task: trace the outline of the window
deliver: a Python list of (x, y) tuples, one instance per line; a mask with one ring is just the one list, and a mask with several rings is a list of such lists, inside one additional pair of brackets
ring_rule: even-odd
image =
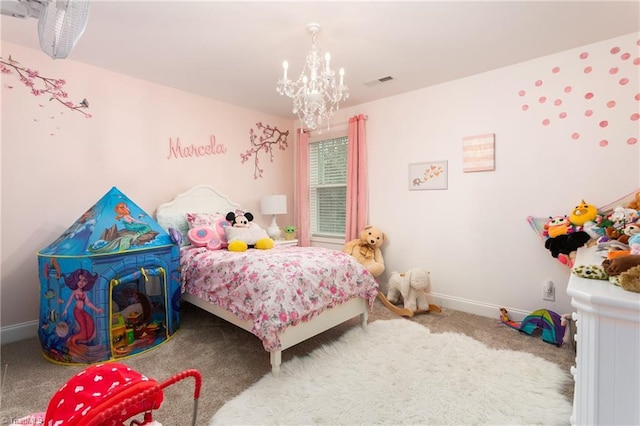
[(309, 185), (311, 236), (337, 237), (345, 237), (346, 209), (347, 159), (348, 139), (346, 135), (329, 139), (311, 142), (309, 146)]

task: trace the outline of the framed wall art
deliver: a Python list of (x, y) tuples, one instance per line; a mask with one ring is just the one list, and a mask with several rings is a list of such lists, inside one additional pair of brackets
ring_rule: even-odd
[(447, 189), (448, 181), (448, 165), (446, 160), (442, 161), (435, 161), (409, 164), (409, 190), (436, 190)]
[(463, 172), (470, 172), (493, 171), (495, 168), (494, 154), (495, 142), (495, 134), (491, 133), (492, 134), (487, 134), (465, 137), (463, 139)]

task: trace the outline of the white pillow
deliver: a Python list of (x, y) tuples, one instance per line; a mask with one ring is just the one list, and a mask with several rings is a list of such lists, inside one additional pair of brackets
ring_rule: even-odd
[(167, 231), (171, 228), (175, 228), (182, 235), (182, 239), (181, 246), (185, 246), (190, 245), (188, 238), (189, 225), (188, 225), (185, 214), (181, 214), (177, 213), (173, 214), (163, 214), (161, 213), (157, 215), (156, 220), (161, 227)]
[(255, 245), (257, 241), (269, 237), (266, 231), (258, 226), (257, 224), (250, 222), (248, 227), (246, 228), (229, 226), (224, 228), (228, 243), (230, 243), (233, 241), (242, 241), (249, 245)]

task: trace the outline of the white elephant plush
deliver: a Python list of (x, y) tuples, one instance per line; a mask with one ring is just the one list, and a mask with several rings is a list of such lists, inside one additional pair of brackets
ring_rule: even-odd
[(408, 309), (412, 311), (420, 310), (429, 311), (429, 305), (427, 295), (431, 291), (430, 272), (421, 268), (413, 268), (404, 273), (392, 272), (389, 282), (389, 286), (387, 294), (387, 298), (390, 302), (394, 303), (398, 302), (398, 296), (401, 295), (404, 302), (404, 308)]

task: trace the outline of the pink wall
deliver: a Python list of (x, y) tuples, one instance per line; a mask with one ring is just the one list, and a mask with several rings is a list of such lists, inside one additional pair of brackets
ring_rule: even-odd
[[(77, 103), (87, 98), (92, 119), (41, 96), (33, 96), (14, 74), (2, 74), (2, 215), (1, 323), (5, 327), (37, 319), (39, 289), (36, 252), (50, 243), (114, 185), (152, 215), (157, 205), (196, 184), (210, 184), (256, 215), (256, 221), (266, 228), (271, 220), (259, 214), (259, 199), (262, 194), (279, 193), (288, 195), (289, 211), (293, 212), (293, 122), (147, 82), (68, 60), (53, 61), (42, 52), (3, 42), (1, 58), (8, 59), (9, 55), (23, 66), (39, 71), (42, 76), (65, 79), (70, 102)], [(250, 131), (261, 133), (258, 122), (290, 132), (287, 150), (274, 149), (273, 163), (264, 153), (259, 153), (259, 164), (263, 170), (263, 177), (254, 179), (254, 157), (242, 165), (241, 154), (250, 149)], [(185, 158), (170, 155), (170, 141), (179, 137), (182, 145), (209, 145), (214, 135), (219, 154)], [(284, 225), (294, 218), (291, 214), (277, 220)]]
[[(515, 317), (543, 307), (562, 313), (572, 310), (565, 289), (570, 271), (553, 259), (526, 222), (527, 215), (543, 216), (567, 213), (581, 198), (599, 206), (640, 187), (640, 144), (628, 140), (639, 136), (638, 121), (631, 118), (639, 112), (639, 33), (626, 36), (342, 110), (331, 122), (342, 123), (355, 114), (367, 114), (370, 221), (388, 235), (383, 251), (388, 272), (422, 266), (432, 271), (432, 291), (442, 306), (498, 318), (498, 306), (506, 306)], [(292, 195), (293, 138), (287, 151), (277, 151), (272, 165), (263, 158), (264, 178), (254, 180), (252, 164), (239, 164), (240, 153), (249, 148), (249, 131), (259, 121), (293, 129), (293, 124), (229, 105), (68, 61), (53, 62), (39, 52), (3, 43), (3, 53), (51, 75), (65, 78), (74, 102), (88, 98), (94, 118), (88, 119), (42, 102), (19, 87), (6, 90), (7, 77), (2, 75), (2, 327), (36, 319), (37, 305), (36, 251), (50, 242), (114, 184), (150, 212), (160, 203), (196, 183), (211, 183), (249, 209), (257, 210), (259, 195), (277, 190)], [(496, 166), (493, 172), (463, 173), (462, 139), (488, 133), (496, 134)], [(408, 190), (408, 165), (414, 162), (448, 160), (448, 190), (416, 191)], [(178, 136), (187, 143), (206, 144), (212, 134), (228, 149), (226, 155), (167, 161), (169, 138)], [(542, 302), (542, 283), (550, 278), (557, 284), (556, 302)]]
[[(382, 249), (388, 273), (422, 266), (432, 271), (432, 291), (443, 306), (498, 318), (498, 306), (505, 306), (517, 316), (541, 308), (548, 308), (560, 313), (571, 312), (570, 300), (565, 292), (570, 270), (553, 259), (525, 220), (528, 215), (543, 216), (566, 214), (583, 198), (596, 206), (604, 205), (640, 187), (640, 120), (640, 34), (636, 33), (358, 106), (341, 111), (343, 117), (367, 113), (368, 157), (370, 196), (370, 222), (384, 231), (388, 237)], [(463, 173), (463, 141), (464, 137), (495, 133), (495, 171)], [(448, 190), (409, 191), (408, 164), (448, 160)], [(556, 283), (556, 302), (542, 301), (542, 283), (550, 279)]]

